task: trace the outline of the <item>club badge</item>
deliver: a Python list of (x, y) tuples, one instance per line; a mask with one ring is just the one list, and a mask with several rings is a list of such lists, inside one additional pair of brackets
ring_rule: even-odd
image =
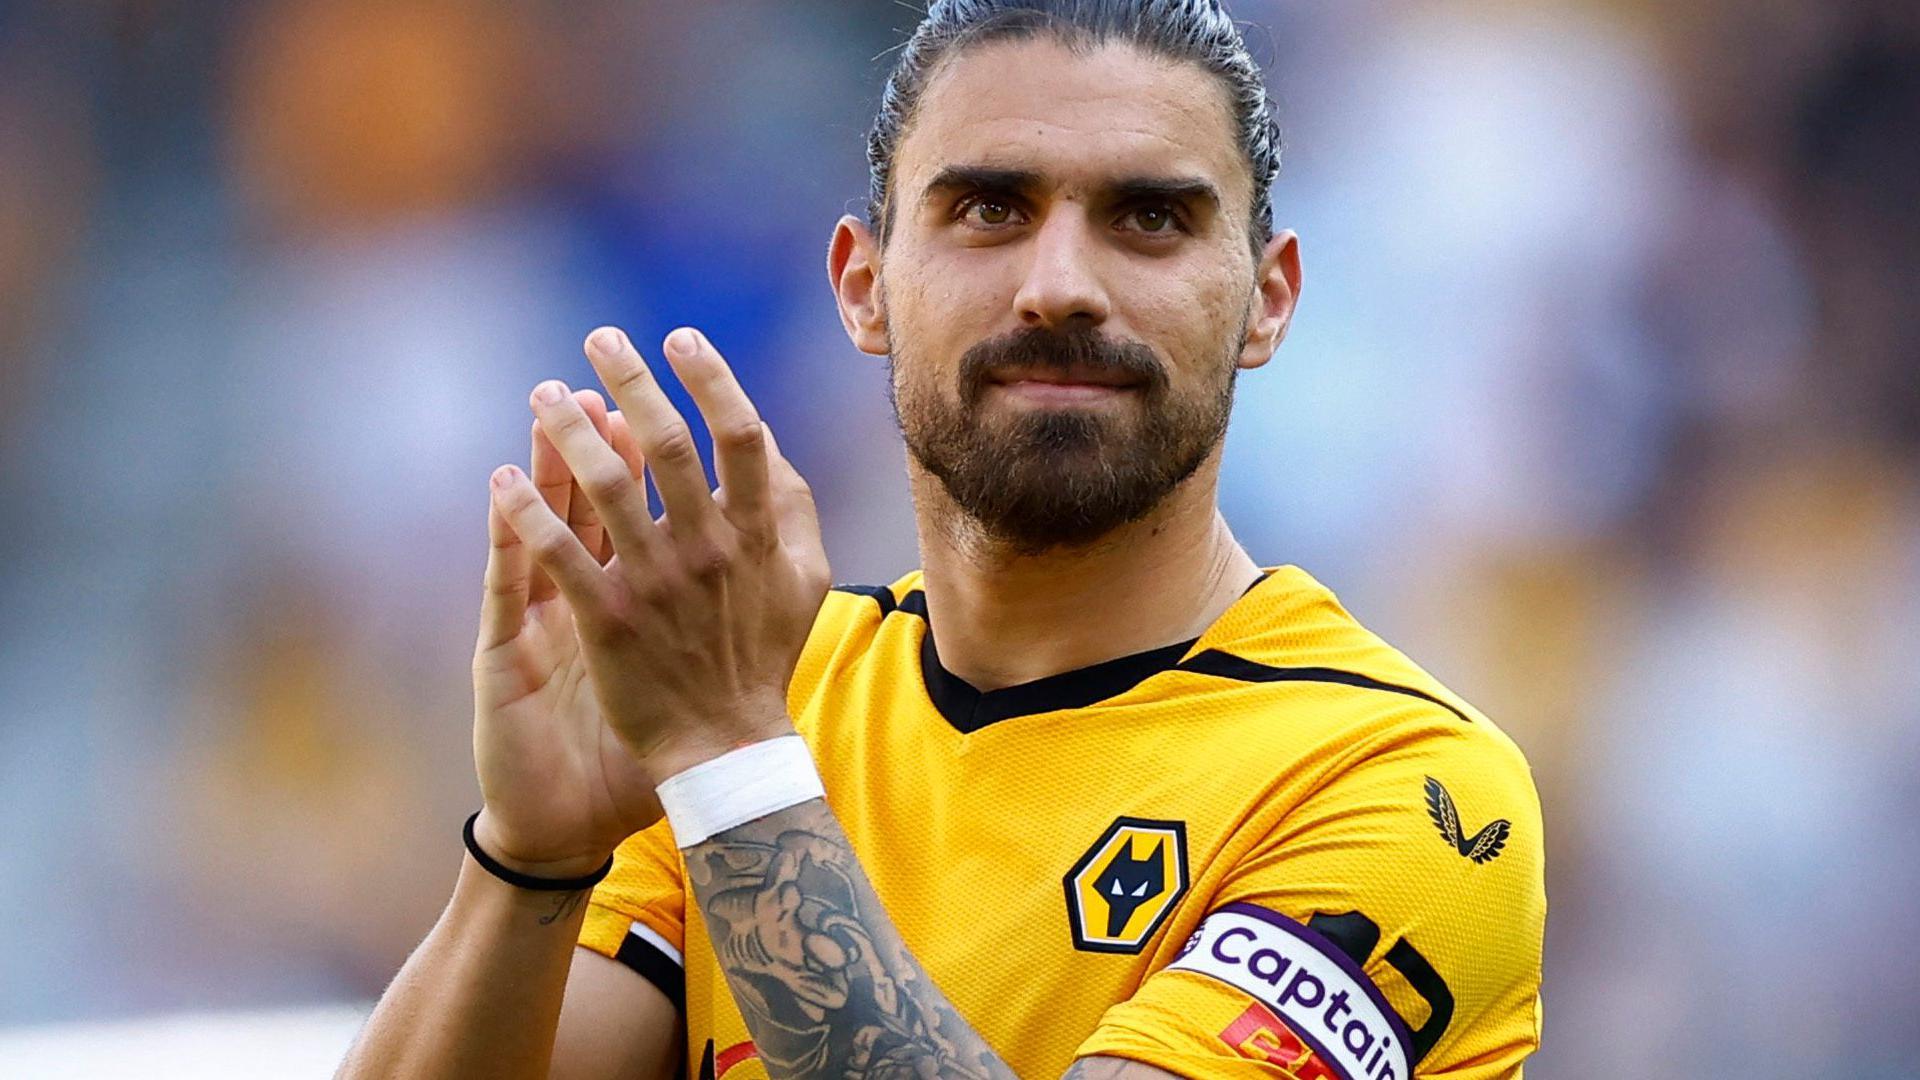
[(1189, 887), (1184, 822), (1119, 817), (1068, 871), (1064, 883), (1074, 947), (1082, 951), (1137, 954), (1163, 923)]

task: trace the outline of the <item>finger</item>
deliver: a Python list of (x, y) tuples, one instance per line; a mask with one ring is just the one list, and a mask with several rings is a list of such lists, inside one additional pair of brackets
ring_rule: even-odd
[[(479, 650), (485, 651), (511, 640), (519, 633), (528, 601), (532, 566), (528, 550), (490, 497), (488, 516), (490, 546), (484, 577), (484, 589), (479, 634)], [(501, 480), (497, 469), (493, 483), (498, 486)]]
[(599, 519), (613, 539), (614, 549), (632, 559), (654, 557), (654, 547), (662, 542), (647, 507), (644, 489), (632, 476), (626, 464), (594, 426), (579, 401), (568, 393), (563, 382), (549, 381), (537, 386), (530, 401), (541, 427), (572, 472), (587, 500), (593, 504)]
[(616, 410), (609, 414), (610, 441), (615, 450), (627, 464), (632, 475), (638, 480), (645, 479), (645, 460), (623, 412)]
[[(609, 440), (615, 451), (623, 460), (637, 484), (641, 485), (643, 494), (646, 476), (644, 459), (623, 414), (617, 410), (608, 413)], [(606, 541), (603, 562), (613, 554), (610, 536)]]
[(493, 502), (502, 518), (524, 545), (533, 563), (544, 570), (578, 613), (603, 611), (607, 579), (603, 570), (544, 499), (528, 476), (509, 464), (496, 471), (493, 478)]
[(772, 514), (782, 543), (792, 549), (809, 552), (819, 552), (824, 559), (824, 544), (816, 506), (809, 484), (781, 451), (769, 427), (766, 436), (770, 453), (771, 495)]
[[(575, 478), (572, 484), (567, 515), (568, 524), (587, 551), (604, 564), (609, 553), (605, 532), (597, 510), (590, 499), (586, 497)], [(574, 398), (580, 405), (600, 437), (606, 441), (610, 434), (605, 400), (598, 392), (590, 389), (574, 391)]]
[(646, 480), (645, 458), (623, 413), (617, 409), (609, 413), (610, 442), (628, 468), (630, 473), (641, 486), (644, 493)]
[[(559, 453), (541, 430), (537, 421), (532, 422), (530, 463), (532, 480), (547, 505), (562, 519), (570, 515), (571, 493), (575, 487), (572, 476)], [(557, 586), (537, 565), (532, 571), (529, 589), (529, 603), (543, 602), (558, 594)]]
[(558, 517), (565, 519), (570, 512), (570, 494), (574, 479), (563, 458), (535, 421), (533, 425), (531, 467), (532, 480), (542, 498)]
[(602, 327), (588, 337), (587, 355), (628, 422), (658, 491), (664, 511), (678, 527), (703, 532), (717, 516), (710, 488), (690, 429), (625, 334), (613, 327)]
[(583, 388), (573, 392), (574, 397), (602, 437), (608, 436), (607, 424), (609, 412), (605, 398), (596, 390), (589, 388)]
[(662, 346), (671, 365), (699, 409), (713, 441), (716, 477), (722, 490), (721, 510), (732, 524), (746, 534), (771, 539), (775, 534), (768, 504), (769, 482), (766, 427), (722, 355), (703, 334), (687, 326), (671, 332)]

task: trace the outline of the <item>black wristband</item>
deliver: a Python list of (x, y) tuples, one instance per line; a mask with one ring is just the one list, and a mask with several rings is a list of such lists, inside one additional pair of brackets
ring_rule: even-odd
[(491, 857), (479, 845), (474, 834), (474, 825), (479, 815), (477, 811), (467, 819), (463, 828), (463, 837), (466, 848), (480, 866), (489, 873), (499, 879), (520, 888), (539, 891), (574, 892), (591, 889), (605, 878), (613, 868), (614, 860), (611, 855), (606, 864), (591, 874), (565, 879), (535, 877), (510, 869)]

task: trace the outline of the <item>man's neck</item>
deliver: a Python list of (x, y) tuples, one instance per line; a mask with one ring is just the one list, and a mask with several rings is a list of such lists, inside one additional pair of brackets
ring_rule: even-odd
[(1116, 530), (1087, 548), (1018, 555), (972, 530), (935, 479), (910, 464), (919, 523), (928, 612), (943, 667), (980, 690), (999, 689), (1196, 637), (1231, 605), (1257, 576), (1259, 568), (1235, 540), (1214, 504), (1218, 458), (1209, 462), (1145, 518)]

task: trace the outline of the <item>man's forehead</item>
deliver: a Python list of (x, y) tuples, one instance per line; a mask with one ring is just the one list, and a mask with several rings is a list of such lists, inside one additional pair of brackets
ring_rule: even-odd
[(1194, 63), (1169, 61), (1118, 43), (1076, 52), (1045, 36), (1033, 40), (999, 42), (966, 50), (938, 71), (922, 97), (895, 166), (900, 196), (912, 202), (941, 170), (961, 163), (1033, 172), (1049, 183), (1105, 184), (1120, 176), (1155, 175), (1208, 177), (1226, 194), (1244, 198), (1250, 182), (1237, 145), (1231, 114), (1216, 78)]

